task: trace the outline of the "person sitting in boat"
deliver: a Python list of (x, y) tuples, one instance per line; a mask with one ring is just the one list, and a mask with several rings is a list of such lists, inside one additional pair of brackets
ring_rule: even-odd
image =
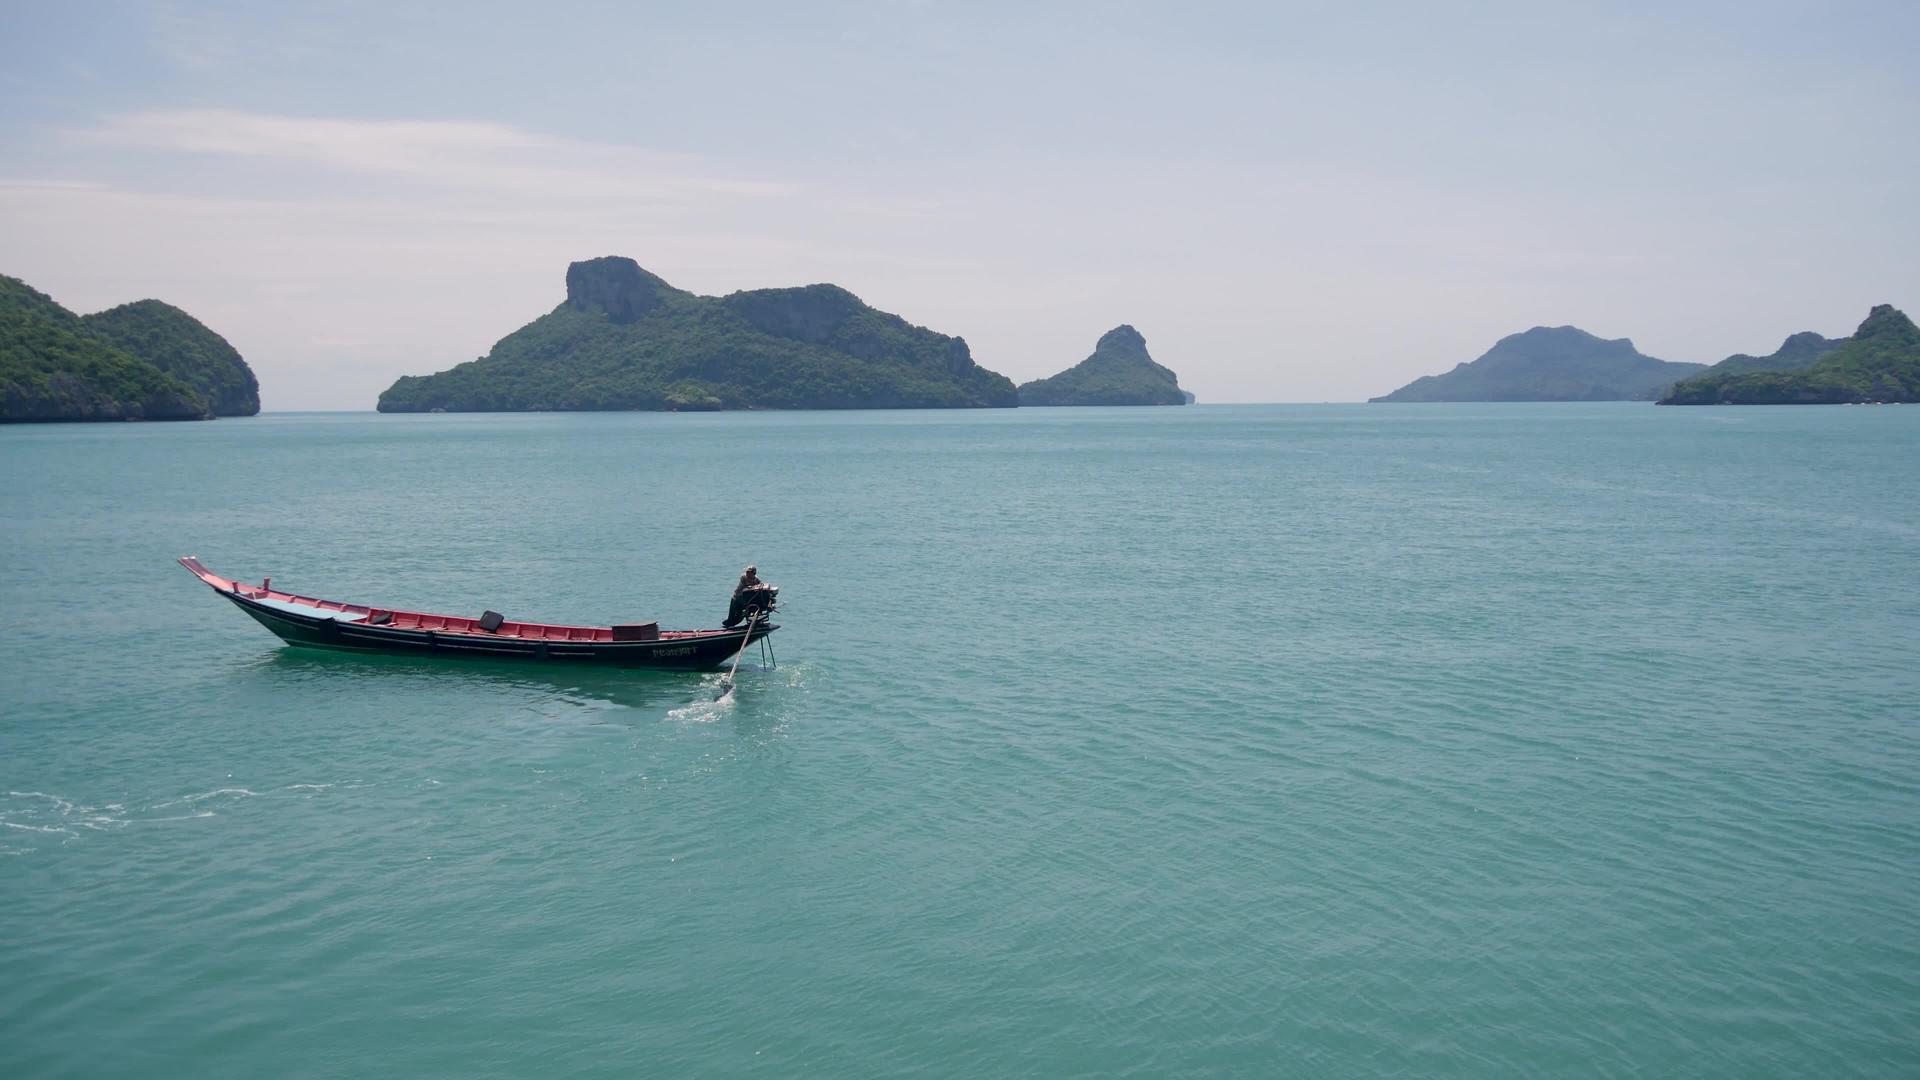
[(747, 599), (752, 591), (763, 584), (757, 575), (757, 566), (749, 565), (744, 569), (733, 593), (727, 618), (722, 627), (730, 630), (744, 617)]

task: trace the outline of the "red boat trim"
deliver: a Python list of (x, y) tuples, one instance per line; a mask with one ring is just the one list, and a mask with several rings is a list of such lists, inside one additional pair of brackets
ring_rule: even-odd
[[(217, 591), (233, 593), (245, 599), (273, 601), (313, 608), (314, 617), (324, 617), (331, 613), (359, 616), (362, 621), (351, 623), (356, 628), (408, 630), (468, 638), (478, 642), (504, 638), (540, 642), (614, 643), (611, 626), (580, 626), (507, 620), (494, 633), (481, 630), (477, 618), (374, 607), (315, 598), (244, 584), (212, 573), (194, 555), (179, 558), (180, 564)], [(745, 630), (710, 630), (678, 631), (660, 630), (658, 641), (687, 641), (740, 636)], [(391, 618), (378, 623), (366, 621), (383, 614)]]

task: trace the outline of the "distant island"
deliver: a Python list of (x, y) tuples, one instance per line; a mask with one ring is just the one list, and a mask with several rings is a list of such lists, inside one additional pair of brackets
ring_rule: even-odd
[(208, 419), (217, 416), (250, 416), (259, 412), (258, 383), (252, 371), (227, 341), (185, 312), (156, 300), (143, 300), (81, 318), (18, 279), (0, 275), (0, 422), (25, 422)]
[(1667, 362), (1639, 353), (1629, 339), (1603, 339), (1573, 326), (1538, 327), (1503, 338), (1478, 358), (1441, 375), (1424, 376), (1387, 395), (1370, 399), (1374, 403), (1652, 400), (1678, 380), (1705, 370), (1703, 364)]
[(1051, 377), (1023, 384), (1017, 389), (1020, 406), (1093, 406), (1110, 405), (1133, 406), (1180, 405), (1191, 403), (1193, 397), (1180, 389), (1174, 372), (1152, 361), (1143, 337), (1130, 325), (1120, 325), (1099, 338), (1093, 353), (1078, 364)]
[(1774, 354), (1764, 357), (1733, 355), (1700, 375), (1679, 382), (1659, 400), (1659, 405), (1741, 404), (1829, 404), (1920, 401), (1920, 332), (1905, 314), (1888, 304), (1875, 306), (1850, 339), (1828, 339), (1810, 331), (1790, 336)]
[(871, 308), (849, 291), (830, 284), (737, 292), (716, 299), (678, 290), (628, 258), (608, 257), (572, 263), (566, 271), (567, 298), (551, 311), (499, 340), (488, 355), (433, 375), (400, 377), (378, 400), (379, 412), (463, 411), (809, 409), (1013, 407), (1018, 399), (1011, 380), (974, 363), (965, 341), (910, 324), (901, 317)]

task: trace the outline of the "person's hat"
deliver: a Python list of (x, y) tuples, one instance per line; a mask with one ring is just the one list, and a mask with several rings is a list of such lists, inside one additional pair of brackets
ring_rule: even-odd
[(748, 565), (743, 572), (748, 573), (753, 573), (757, 572), (757, 567), (753, 565)]

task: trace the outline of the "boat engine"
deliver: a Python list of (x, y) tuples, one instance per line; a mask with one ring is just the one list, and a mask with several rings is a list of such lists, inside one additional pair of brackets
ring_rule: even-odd
[(762, 583), (740, 591), (733, 599), (724, 628), (730, 629), (743, 620), (765, 621), (777, 608), (778, 585)]

